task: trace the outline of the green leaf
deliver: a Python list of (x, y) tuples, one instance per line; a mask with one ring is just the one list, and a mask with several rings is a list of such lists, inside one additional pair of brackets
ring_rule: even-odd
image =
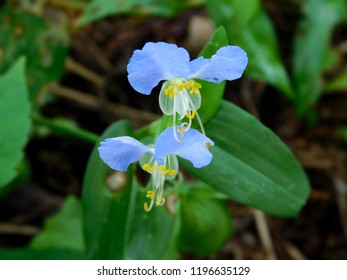
[(30, 108), (30, 104), (28, 100), (28, 94), (25, 82), (24, 72), (25, 70), (25, 61), (22, 57), (7, 73), (0, 77), (0, 187), (1, 187), (9, 183), (17, 174), (16, 168), (23, 156), (23, 152), (22, 151), (26, 144), (30, 128), (30, 120), (29, 116)]
[(236, 23), (240, 26), (238, 27), (246, 26), (256, 15), (259, 11), (261, 7), (260, 0), (246, 0), (248, 1), (240, 0), (232, 0), (232, 5), (233, 13), (232, 11), (234, 22)]
[(345, 90), (347, 89), (347, 67), (345, 67), (345, 69), (330, 81), (327, 84), (324, 89), (325, 92), (333, 92)]
[(346, 142), (347, 142), (347, 127), (345, 126), (341, 127), (340, 127), (337, 132), (337, 133), (341, 138), (342, 139)]
[(39, 115), (32, 116), (34, 124), (38, 125), (38, 134), (41, 136), (46, 136), (52, 133), (56, 133), (58, 135), (70, 135), (72, 136), (94, 144), (98, 141), (99, 137), (95, 134), (80, 127), (77, 123), (70, 119), (62, 117), (48, 118), (43, 117)]
[(298, 114), (305, 114), (308, 110), (319, 98), (323, 92), (322, 75), (324, 68), (325, 57), (329, 50), (330, 40), (334, 27), (346, 17), (346, 5), (344, 0), (334, 0), (330, 1), (320, 0), (310, 0), (305, 2), (303, 9), (306, 16), (299, 24), (294, 43), (293, 66), (293, 73), (296, 89), (296, 102)]
[(280, 58), (279, 54), (277, 38), (272, 24), (269, 18), (265, 12), (261, 7), (259, 1), (250, 1), (253, 3), (248, 3), (248, 1), (243, 1), (243, 5), (253, 5), (252, 11), (245, 22), (240, 21), (243, 17), (243, 11), (241, 1), (227, 0), (218, 1), (208, 0), (206, 7), (211, 17), (217, 25), (223, 25), (227, 30), (229, 38), (229, 42), (233, 45), (237, 45), (243, 48), (248, 53), (249, 63), (246, 69), (246, 74), (254, 79), (266, 81), (274, 86), (289, 98), (293, 98), (293, 90), (287, 73)]
[(180, 211), (181, 227), (179, 239), (179, 246), (182, 251), (186, 253), (190, 253), (197, 256), (207, 256), (219, 250), (222, 245), (230, 238), (232, 230), (232, 219), (227, 206), (226, 202), (215, 198), (215, 191), (209, 187), (201, 183), (196, 183), (194, 184), (184, 184), (185, 192), (181, 197), (180, 202)]
[(164, 1), (158, 0), (129, 0), (125, 1), (121, 0), (92, 0), (87, 6), (80, 20), (79, 21), (79, 25), (84, 25), (89, 24), (95, 21), (111, 15), (120, 14), (152, 15), (165, 16), (174, 16), (178, 11), (180, 3), (176, 0), (168, 0)]
[(65, 30), (50, 25), (42, 18), (26, 11), (18, 9), (13, 9), (6, 7), (0, 11), (0, 74), (5, 71), (21, 56), (26, 56), (27, 60), (27, 71), (26, 80), (29, 88), (31, 99), (36, 100), (37, 95), (43, 86), (52, 81), (59, 80), (63, 74), (67, 49), (68, 38)]
[(24, 185), (28, 183), (31, 177), (31, 168), (28, 159), (24, 156), (17, 165), (16, 168), (17, 175), (16, 176), (10, 183), (5, 185), (0, 188), (0, 196), (4, 195), (5, 196), (16, 189), (24, 186)]
[(77, 198), (70, 196), (65, 201), (60, 212), (53, 216), (47, 219), (44, 226), (44, 229), (41, 233), (34, 237), (30, 245), (30, 248), (35, 249), (58, 248), (63, 249), (69, 249), (77, 251), (84, 251), (84, 245), (82, 231), (82, 210), (80, 201)]
[(246, 0), (248, 1), (240, 0), (221, 0), (217, 2), (211, 0), (207, 0), (206, 3), (207, 8), (210, 15), (215, 21), (217, 25), (222, 25), (226, 23), (226, 19), (229, 19), (233, 22), (230, 22), (230, 26), (233, 25), (235, 29), (243, 28), (245, 26), (254, 18), (259, 11), (261, 7), (260, 0)]
[[(84, 235), (85, 237), (87, 254), (89, 258), (96, 259), (159, 259), (176, 257), (172, 248), (172, 244), (176, 230), (176, 217), (168, 213), (164, 207), (153, 208), (150, 213), (146, 213), (143, 208), (145, 197), (145, 189), (140, 187), (133, 174), (132, 168), (129, 168), (128, 173), (116, 172), (110, 170), (108, 166), (100, 160), (96, 145), (89, 160), (83, 184)], [(128, 122), (123, 121), (116, 123), (109, 127), (101, 137), (101, 139), (120, 136), (131, 135), (131, 130)]]
[[(201, 92), (202, 96), (202, 101), (201, 106), (198, 112), (203, 122), (208, 121), (212, 117), (213, 117), (218, 110), (219, 109), (224, 92), (225, 86), (225, 82), (217, 84), (200, 80), (199, 82), (202, 86)], [(217, 52), (219, 48), (228, 45), (228, 41), (227, 34), (224, 27), (220, 26), (214, 33), (209, 41), (199, 55), (204, 57), (209, 58)]]
[(83, 260), (87, 258), (84, 253), (80, 251), (76, 251), (64, 249), (30, 249), (26, 248), (14, 249), (6, 249), (0, 248), (0, 260)]
[(252, 116), (236, 106), (225, 101), (216, 116), (207, 123), (205, 127), (207, 135), (215, 142), (215, 146), (211, 148), (213, 159), (210, 165), (200, 169), (193, 168), (189, 162), (181, 160), (182, 165), (195, 176), (210, 186), (225, 194), (231, 199), (241, 202), (252, 207), (260, 209), (267, 213), (279, 216), (292, 217), (296, 216), (307, 199), (310, 189), (307, 179), (300, 165), (286, 146), (281, 142), (279, 138)]

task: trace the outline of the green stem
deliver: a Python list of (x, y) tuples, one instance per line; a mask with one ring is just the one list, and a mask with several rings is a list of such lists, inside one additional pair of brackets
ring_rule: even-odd
[(99, 140), (99, 136), (96, 134), (81, 128), (76, 125), (76, 126), (70, 122), (66, 122), (70, 120), (68, 120), (64, 122), (60, 119), (51, 119), (47, 118), (37, 115), (33, 115), (32, 118), (34, 124), (44, 126), (52, 130), (54, 133), (62, 135), (69, 135), (91, 143), (96, 144)]

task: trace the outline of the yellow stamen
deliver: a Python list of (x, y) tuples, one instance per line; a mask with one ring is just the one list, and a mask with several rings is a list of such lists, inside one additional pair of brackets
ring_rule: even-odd
[(155, 166), (152, 168), (160, 170), (163, 172), (166, 170), (165, 166)]
[(193, 112), (192, 110), (190, 114), (188, 111), (185, 115), (187, 118), (192, 120), (192, 118), (193, 120), (196, 114), (196, 112), (194, 109)]
[(149, 212), (149, 207), (147, 202), (144, 202), (144, 208), (145, 212)]
[(157, 206), (158, 206), (161, 200), (161, 197), (162, 196), (158, 195), (155, 203), (156, 205)]
[(173, 86), (171, 85), (167, 87), (164, 91), (165, 95), (166, 95), (171, 99), (172, 99), (174, 95), (178, 95), (177, 91), (175, 91)]
[[(152, 167), (147, 163), (142, 166), (143, 170), (150, 172), (154, 172), (152, 171), (157, 170), (163, 171), (162, 172), (165, 177), (167, 175), (172, 176), (176, 174), (176, 172), (175, 170), (167, 169), (166, 168), (164, 165), (157, 166), (157, 165)], [(151, 200), (152, 198), (148, 196), (152, 194), (152, 192), (154, 197), (154, 191), (148, 191), (146, 197), (149, 197)]]
[(174, 170), (167, 170), (169, 175), (170, 176), (174, 176), (176, 173), (176, 171)]
[(151, 171), (152, 168), (151, 167), (147, 162), (146, 164), (144, 164), (142, 168), (143, 168), (143, 170), (147, 171)]
[(209, 148), (211, 147), (211, 143), (210, 142), (206, 142), (206, 147)]
[(191, 90), (188, 92), (191, 94), (200, 94), (200, 90), (198, 90), (202, 87), (201, 84), (200, 84), (196, 82), (192, 81), (191, 83), (190, 81)]
[(177, 87), (178, 90), (181, 91), (184, 89), (186, 83), (182, 83), (183, 84), (179, 84)]
[(185, 130), (186, 131), (184, 127), (179, 128), (181, 129), (176, 129), (179, 134), (184, 135)]
[[(185, 87), (188, 91), (189, 90), (190, 95), (191, 94), (200, 94), (200, 90), (199, 90), (202, 86), (201, 84), (193, 81), (187, 81), (183, 83), (182, 83), (177, 86), (177, 90), (180, 91), (182, 91)], [(172, 96), (172, 93), (170, 92), (174, 91), (174, 88), (171, 86), (170, 86), (165, 90), (165, 94), (170, 96), (170, 93)], [(177, 95), (177, 92), (175, 92), (175, 95)], [(171, 87), (173, 88), (170, 88)]]
[(154, 198), (154, 194), (155, 194), (153, 190), (148, 190), (150, 191), (147, 191), (146, 197), (150, 199), (153, 199)]

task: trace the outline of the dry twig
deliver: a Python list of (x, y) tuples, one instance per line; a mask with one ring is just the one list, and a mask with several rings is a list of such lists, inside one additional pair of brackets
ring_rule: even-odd
[(13, 224), (1, 223), (0, 226), (0, 234), (8, 234), (27, 235), (36, 235), (40, 230), (39, 228), (34, 226), (28, 225), (19, 225)]
[(67, 70), (76, 74), (80, 76), (94, 84), (98, 87), (102, 87), (104, 84), (104, 78), (98, 74), (82, 65), (70, 58), (67, 58), (65, 66)]
[(300, 250), (290, 242), (289, 241), (285, 241), (284, 243), (284, 247), (286, 250), (288, 254), (292, 259), (297, 260), (306, 260), (306, 258)]
[(265, 215), (263, 212), (254, 209), (253, 212), (254, 217), (258, 233), (262, 244), (268, 259), (277, 259), (274, 249), (271, 237), (266, 220)]
[[(119, 117), (137, 121), (141, 123), (149, 123), (159, 118), (157, 115), (130, 107), (125, 105), (108, 102), (102, 102), (102, 110), (106, 110), (116, 116)], [(71, 100), (88, 107), (92, 109), (101, 110), (101, 103), (98, 98), (82, 92), (65, 87), (56, 84), (51, 87), (51, 92), (53, 92), (56, 96)]]
[(334, 184), (337, 194), (337, 203), (339, 210), (341, 223), (344, 231), (344, 234), (347, 238), (347, 186), (346, 182), (338, 175), (336, 173), (333, 177)]

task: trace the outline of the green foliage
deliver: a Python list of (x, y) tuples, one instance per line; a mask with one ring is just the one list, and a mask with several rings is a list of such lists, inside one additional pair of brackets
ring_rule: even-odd
[(339, 23), (346, 18), (346, 5), (344, 0), (335, 0), (331, 1), (319, 0), (308, 0), (303, 6), (303, 11), (306, 17), (299, 24), (294, 44), (293, 65), (293, 73), (296, 90), (296, 94), (295, 98), (297, 109), (300, 115), (305, 114), (310, 107), (316, 102), (323, 92), (322, 73), (324, 69), (324, 65), (325, 57), (329, 50), (330, 40), (334, 27)]
[(230, 237), (232, 230), (232, 220), (229, 211), (225, 202), (214, 197), (216, 192), (202, 183), (197, 183), (189, 187), (188, 183), (183, 186), (186, 189), (181, 196), (180, 205), (180, 211), (181, 227), (179, 239), (179, 247), (183, 252), (193, 254), (197, 256), (207, 256), (217, 251)]
[[(326, 69), (327, 55), (331, 55), (330, 46), (330, 39), (336, 25), (346, 19), (346, 6), (344, 0), (327, 1), (323, 0), (309, 0), (304, 2), (303, 7), (304, 18), (300, 21), (295, 37), (293, 59), (293, 82), (291, 82), (279, 55), (277, 35), (269, 18), (258, 0), (247, 1), (235, 0), (223, 0), (218, 2), (207, 0), (206, 7), (211, 17), (217, 25), (223, 25), (227, 30), (231, 44), (239, 45), (246, 51), (249, 57), (249, 64), (245, 72), (252, 78), (258, 80), (263, 80), (273, 85), (283, 94), (293, 101), (298, 113), (302, 116), (306, 114), (310, 108), (319, 98), (323, 92), (322, 73)], [(343, 75), (326, 88), (328, 89), (341, 88), (344, 84)], [(336, 57), (333, 58), (336, 63)]]
[(17, 172), (16, 176), (10, 183), (0, 187), (0, 195), (5, 195), (16, 189), (21, 187), (27, 183), (30, 180), (31, 176), (31, 168), (27, 158), (23, 157), (17, 165), (15, 169), (16, 173)]
[(237, 45), (241, 47), (247, 52), (249, 59), (249, 63), (246, 69), (246, 73), (251, 77), (258, 80), (264, 80), (277, 88), (282, 93), (288, 97), (293, 99), (293, 90), (287, 73), (282, 63), (279, 55), (277, 38), (272, 24), (269, 18), (265, 12), (261, 7), (259, 0), (246, 1), (226, 0), (219, 1), (207, 0), (206, 6), (209, 14), (217, 26), (221, 25), (226, 28), (229, 38), (229, 42), (233, 45)]
[[(250, 21), (254, 18), (259, 11), (261, 7), (259, 0), (250, 0), (246, 1), (242, 0), (223, 0), (216, 2), (211, 1), (207, 0), (206, 5), (209, 13), (211, 17), (215, 21), (217, 25), (221, 25), (226, 24), (226, 26), (236, 30), (237, 29), (242, 28), (248, 25)], [(231, 22), (227, 23), (227, 19), (231, 19)]]
[(147, 15), (170, 16), (174, 16), (179, 9), (180, 3), (176, 0), (167, 0), (163, 1), (159, 0), (130, 0), (126, 1), (120, 0), (92, 0), (87, 6), (79, 22), (80, 26), (81, 25), (89, 24), (95, 21), (108, 16), (116, 14), (126, 14)]
[(85, 256), (83, 252), (63, 249), (29, 249), (25, 248), (17, 249), (4, 249), (0, 248), (0, 260), (84, 260)]
[(234, 105), (225, 101), (216, 116), (207, 123), (205, 127), (207, 135), (215, 141), (215, 146), (210, 149), (214, 156), (210, 165), (200, 169), (193, 168), (191, 164), (186, 161), (181, 161), (184, 167), (192, 174), (210, 186), (225, 194), (231, 199), (241, 202), (252, 207), (260, 209), (267, 213), (279, 216), (292, 217), (296, 216), (308, 197), (310, 189), (307, 179), (300, 165), (285, 145), (281, 142), (279, 138), (252, 116)]
[(25, 70), (25, 61), (22, 57), (10, 69), (7, 73), (0, 77), (0, 187), (1, 187), (9, 183), (17, 174), (16, 168), (23, 156), (23, 152), (22, 151), (27, 141), (30, 128), (30, 121), (29, 116), (30, 108), (30, 104), (28, 100), (28, 94), (25, 82), (24, 72)]
[(26, 56), (27, 60), (27, 73), (26, 78), (29, 88), (31, 99), (34, 101), (37, 95), (44, 85), (54, 80), (59, 80), (63, 74), (66, 55), (67, 55), (67, 36), (66, 31), (56, 27), (50, 26), (45, 19), (23, 10), (6, 7), (0, 11), (0, 73), (4, 72), (21, 56)]
[(347, 142), (347, 127), (345, 126), (344, 126), (340, 128), (338, 132), (339, 136), (346, 142)]
[[(96, 145), (89, 160), (83, 184), (83, 212), (84, 233), (88, 258), (97, 259), (155, 259), (172, 258), (176, 257), (175, 252), (169, 251), (176, 234), (175, 225), (176, 221), (175, 216), (170, 215), (163, 206), (153, 209), (150, 213), (146, 213), (143, 208), (143, 204), (145, 199), (145, 189), (140, 187), (135, 178), (132, 170), (130, 167), (127, 174), (119, 172), (111, 172), (110, 168), (100, 160)], [(127, 135), (131, 135), (130, 124), (123, 121), (114, 124), (107, 129), (100, 139)]]
[(89, 131), (87, 131), (79, 127), (77, 123), (70, 119), (62, 117), (51, 118), (47, 118), (37, 115), (33, 115), (33, 122), (40, 127), (38, 127), (38, 132), (41, 136), (45, 136), (51, 134), (52, 132), (58, 135), (70, 135), (94, 144), (98, 141), (99, 137), (95, 134)]
[(77, 251), (84, 251), (84, 245), (82, 233), (82, 210), (80, 201), (76, 198), (71, 196), (65, 200), (61, 210), (55, 215), (49, 218), (45, 221), (44, 230), (39, 234), (34, 237), (30, 245), (30, 248), (35, 249), (44, 249), (48, 248), (53, 249), (53, 248), (60, 249), (67, 249)]
[(345, 69), (331, 80), (329, 83), (327, 83), (324, 89), (325, 92), (334, 92), (338, 91), (345, 90), (347, 89), (347, 67), (345, 67)]
[[(212, 164), (198, 170), (185, 160), (180, 161), (184, 169), (205, 183), (190, 184), (180, 181), (172, 188), (166, 187), (166, 199), (171, 194), (179, 200), (173, 202), (167, 201), (165, 207), (156, 207), (147, 214), (143, 208), (146, 190), (137, 180), (136, 165), (131, 166), (127, 173), (113, 171), (100, 160), (96, 145), (91, 153), (84, 179), (82, 205), (78, 199), (70, 197), (66, 200), (60, 212), (46, 221), (42, 232), (34, 237), (29, 247), (11, 251), (0, 249), (0, 259), (166, 259), (178, 258), (180, 251), (198, 256), (206, 256), (218, 250), (230, 236), (232, 231), (232, 220), (225, 201), (216, 198), (217, 191), (229, 198), (277, 216), (295, 217), (306, 202), (310, 189), (309, 184), (302, 168), (286, 146), (268, 129), (252, 116), (228, 102), (222, 100), (226, 82), (218, 84), (202, 81), (202, 105), (199, 112), (206, 129), (206, 134), (216, 143), (211, 149), (213, 156)], [(302, 115), (317, 100), (323, 91), (321, 81), (322, 71), (336, 62), (329, 48), (329, 43), (333, 27), (345, 18), (345, 0), (308, 0), (304, 6), (306, 18), (301, 22), (295, 42), (293, 71), (295, 89), (293, 87), (279, 55), (277, 37), (271, 21), (258, 0), (205, 0), (188, 1), (170, 0), (166, 1), (150, 0), (143, 1), (93, 0), (88, 3), (79, 21), (81, 26), (114, 14), (173, 16), (184, 7), (205, 3), (209, 13), (218, 27), (209, 42), (199, 55), (209, 58), (220, 48), (230, 43), (241, 46), (248, 54), (249, 62), (246, 72), (251, 78), (268, 82), (293, 101)], [(67, 36), (64, 30), (51, 26), (45, 19), (22, 10), (13, 10), (6, 6), (0, 13), (0, 73), (5, 73), (20, 56), (27, 56), (27, 74), (25, 79), (24, 59), (20, 59), (0, 80), (0, 187), (9, 183), (15, 176), (30, 129), (28, 93), (25, 84), (26, 79), (33, 101), (46, 84), (62, 77), (67, 50)], [(47, 119), (34, 115), (34, 122), (60, 134), (68, 134), (94, 143), (109, 137), (136, 135), (144, 143), (172, 124), (172, 117), (167, 116), (136, 133), (132, 132), (128, 122), (122, 121), (111, 125), (100, 138), (81, 129), (72, 122), (63, 118)], [(327, 86), (332, 90), (345, 87), (346, 77), (342, 76), (339, 80)]]

